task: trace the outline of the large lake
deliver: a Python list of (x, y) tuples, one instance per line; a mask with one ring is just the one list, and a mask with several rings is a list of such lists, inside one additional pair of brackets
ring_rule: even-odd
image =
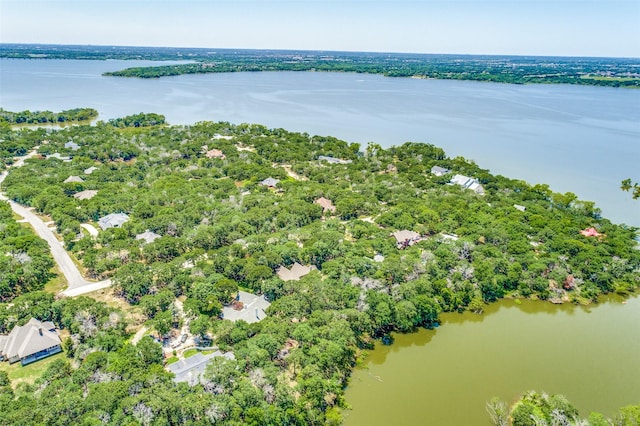
[(632, 298), (623, 304), (620, 299), (610, 297), (608, 302), (593, 307), (559, 306), (544, 302), (525, 301), (520, 305), (509, 299), (488, 306), (484, 315), (451, 313), (442, 315), (443, 325), (435, 330), (422, 330), (414, 334), (396, 335), (392, 346), (378, 345), (370, 354), (364, 366), (354, 371), (345, 397), (354, 410), (346, 412), (345, 426), (422, 424), (432, 426), (471, 425), (491, 425), (484, 404), (495, 396), (511, 404), (526, 389), (564, 394), (579, 409), (582, 416), (587, 417), (591, 409), (612, 417), (621, 406), (640, 403), (640, 297)]
[(101, 77), (102, 72), (154, 63), (141, 61), (81, 61), (0, 59), (0, 107), (10, 110), (58, 110), (79, 107), (93, 107), (99, 111), (102, 120), (140, 112), (163, 113), (171, 124), (188, 124), (203, 120), (256, 123), (314, 134), (328, 135), (363, 144), (373, 141), (387, 147), (408, 141), (427, 142), (443, 147), (450, 156), (464, 156), (495, 173), (536, 183), (549, 183), (554, 191), (575, 193), (583, 200), (594, 201), (613, 222), (640, 226), (640, 204), (618, 188), (622, 179), (631, 178), (640, 182), (640, 90), (560, 85), (511, 85), (475, 82), (389, 78), (377, 75), (295, 72), (189, 75), (150, 80)]
[[(640, 182), (640, 90), (552, 85), (521, 86), (471, 82), (388, 78), (373, 75), (322, 73), (243, 73), (182, 76), (152, 80), (101, 77), (102, 72), (148, 64), (140, 61), (1, 60), (0, 65), (0, 107), (10, 110), (59, 110), (78, 107), (96, 107), (102, 120), (140, 112), (162, 112), (172, 124), (187, 124), (203, 120), (256, 123), (314, 134), (331, 135), (362, 144), (373, 141), (386, 147), (409, 141), (428, 142), (443, 147), (450, 156), (465, 156), (496, 173), (537, 183), (547, 183), (558, 192), (574, 191), (582, 199), (594, 201), (612, 221), (640, 226), (640, 203), (619, 190), (620, 181), (629, 177)], [(490, 306), (484, 316), (449, 314), (440, 329), (397, 337), (394, 345), (373, 350), (366, 369), (356, 371), (346, 396), (355, 409), (347, 415), (347, 424), (485, 424), (484, 402), (495, 395), (510, 401), (527, 388), (565, 393), (582, 409), (601, 410), (611, 415), (619, 406), (640, 400), (640, 301), (637, 297), (625, 305), (615, 301), (593, 308), (557, 307), (542, 303), (525, 303), (519, 307), (509, 300)]]

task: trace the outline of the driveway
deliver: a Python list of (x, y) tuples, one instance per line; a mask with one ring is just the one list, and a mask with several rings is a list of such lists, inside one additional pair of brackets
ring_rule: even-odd
[[(36, 234), (47, 242), (50, 247), (52, 256), (68, 282), (68, 288), (62, 293), (68, 296), (73, 296), (97, 290), (111, 285), (111, 280), (106, 280), (98, 282), (93, 282), (85, 280), (75, 264), (60, 242), (44, 222), (31, 209), (9, 200), (3, 193), (0, 193), (0, 200), (8, 201), (14, 212), (25, 219), (33, 228)], [(35, 150), (25, 156), (20, 158), (14, 163), (13, 167), (18, 167), (23, 165), (25, 159), (35, 156)], [(0, 185), (4, 180), (8, 173), (5, 171), (0, 176)]]

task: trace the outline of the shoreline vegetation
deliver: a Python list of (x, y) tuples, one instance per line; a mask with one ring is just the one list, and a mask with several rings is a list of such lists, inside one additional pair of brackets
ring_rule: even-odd
[(147, 78), (157, 78), (189, 74), (274, 71), (315, 71), (378, 74), (390, 77), (404, 77), (479, 81), (518, 84), (570, 84), (613, 87), (640, 88), (640, 58), (598, 58), (474, 55), (343, 52), (308, 51), (244, 50), (222, 49), (89, 46), (72, 46), (0, 44), (0, 58), (104, 60), (108, 59), (170, 61), (187, 61), (191, 63), (143, 67), (134, 67), (102, 74), (106, 76)]
[(27, 110), (19, 112), (15, 112), (7, 111), (0, 107), (0, 125), (7, 124), (11, 126), (34, 126), (52, 124), (64, 125), (71, 124), (79, 124), (86, 123), (98, 117), (98, 111), (92, 108), (78, 108), (62, 111), (58, 113), (54, 113), (50, 111), (31, 111)]
[[(37, 156), (12, 169), (1, 186), (7, 197), (51, 217), (67, 248), (94, 279), (112, 278), (118, 308), (87, 297), (57, 299), (41, 290), (50, 276), (34, 276), (31, 282), (16, 281), (18, 268), (29, 271), (37, 253), (29, 251), (8, 210), (1, 219), (17, 234), (6, 240), (6, 267), (0, 275), (0, 323), (3, 333), (33, 316), (53, 322), (71, 335), (63, 341), (67, 359), (56, 360), (34, 383), (12, 388), (9, 380), (0, 376), (0, 424), (101, 422), (121, 424), (127, 419), (176, 423), (267, 424), (339, 424), (348, 405), (343, 393), (358, 358), (378, 339), (387, 340), (392, 333), (438, 326), (440, 312), (482, 312), (484, 305), (507, 296), (570, 303), (596, 302), (603, 293), (633, 294), (640, 286), (640, 251), (636, 249), (637, 228), (610, 223), (592, 202), (578, 200), (574, 193), (555, 193), (546, 185), (535, 185), (494, 174), (461, 157), (451, 158), (435, 145), (411, 142), (385, 149), (374, 143), (364, 147), (328, 136), (315, 136), (252, 124), (203, 122), (182, 126), (167, 125), (162, 114), (143, 114), (59, 129), (17, 129), (0, 126), (0, 152), (4, 164), (39, 145)], [(187, 314), (191, 334), (235, 355), (235, 359), (215, 358), (200, 382), (175, 384), (163, 366), (162, 348), (148, 336), (131, 345), (127, 319), (133, 311), (158, 338), (181, 326), (179, 311)], [(240, 289), (265, 296), (272, 303), (258, 323), (222, 320), (219, 313)], [(81, 224), (96, 224), (101, 217), (125, 213), (127, 222), (101, 230), (96, 237), (82, 233)], [(277, 272), (305, 264), (307, 275), (285, 281)], [(146, 242), (136, 237), (153, 232), (154, 240)]]

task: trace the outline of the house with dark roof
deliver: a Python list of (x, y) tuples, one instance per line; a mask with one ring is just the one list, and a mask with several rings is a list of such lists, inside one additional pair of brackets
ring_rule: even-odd
[(61, 345), (61, 341), (56, 331), (54, 324), (50, 322), (41, 322), (32, 317), (24, 326), (15, 326), (9, 334), (5, 336), (0, 336), (0, 360), (5, 360), (10, 363), (14, 363), (20, 361), (23, 366), (62, 351)]
[(98, 220), (99, 226), (104, 230), (111, 228), (119, 228), (130, 219), (127, 214), (121, 213), (113, 213), (115, 214), (110, 214), (103, 217)]

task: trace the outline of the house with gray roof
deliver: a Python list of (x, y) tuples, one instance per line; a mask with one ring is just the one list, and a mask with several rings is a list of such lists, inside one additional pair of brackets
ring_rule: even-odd
[(45, 158), (48, 160), (49, 159), (56, 159), (60, 160), (64, 162), (69, 162), (71, 161), (71, 157), (67, 156), (64, 156), (57, 152), (46, 156)]
[(269, 187), (270, 188), (276, 188), (280, 180), (270, 177), (269, 178), (262, 180), (264, 181), (259, 182), (260, 185)]
[(465, 176), (463, 175), (457, 174), (451, 179), (451, 183), (461, 186), (466, 189), (470, 189), (480, 195), (484, 195), (484, 189), (478, 180), (478, 179)]
[(70, 142), (65, 143), (64, 147), (70, 149), (74, 151), (78, 150), (80, 147), (79, 145), (72, 141), (68, 141)]
[(264, 295), (257, 295), (243, 291), (239, 291), (235, 302), (228, 306), (224, 306), (222, 312), (223, 318), (234, 322), (242, 319), (248, 323), (258, 322), (267, 317), (266, 310), (271, 304), (265, 299)]
[(63, 183), (81, 183), (85, 181), (81, 178), (82, 177), (77, 176), (69, 176), (68, 178), (63, 181)]
[(352, 163), (352, 160), (347, 160), (336, 158), (329, 156), (324, 156), (322, 155), (318, 157), (318, 161), (323, 161), (327, 162), (331, 164), (348, 164)]
[(93, 173), (94, 171), (98, 169), (98, 167), (92, 166), (84, 170), (84, 174), (89, 175)]
[(104, 230), (111, 228), (119, 228), (130, 219), (127, 214), (121, 213), (113, 213), (115, 214), (110, 214), (99, 219), (98, 222), (99, 226)]
[(450, 172), (450, 170), (439, 166), (433, 166), (431, 169), (431, 174), (435, 175), (436, 176), (442, 176)]
[(20, 361), (23, 366), (62, 351), (61, 346), (61, 341), (56, 331), (54, 323), (48, 322), (41, 322), (32, 317), (24, 326), (15, 326), (9, 334), (5, 336), (0, 336), (0, 360), (5, 360), (10, 363), (14, 363)]
[(183, 359), (171, 364), (166, 367), (169, 371), (175, 374), (173, 381), (177, 383), (181, 382), (185, 382), (191, 385), (194, 385), (200, 382), (208, 364), (214, 357), (223, 357), (230, 360), (236, 359), (232, 352), (223, 353), (220, 351), (216, 351), (210, 354), (206, 355), (198, 353), (190, 357)]
[(148, 230), (147, 229), (144, 233), (138, 234), (136, 235), (135, 239), (138, 240), (142, 240), (148, 244), (151, 243), (157, 239), (162, 237), (160, 235)]

